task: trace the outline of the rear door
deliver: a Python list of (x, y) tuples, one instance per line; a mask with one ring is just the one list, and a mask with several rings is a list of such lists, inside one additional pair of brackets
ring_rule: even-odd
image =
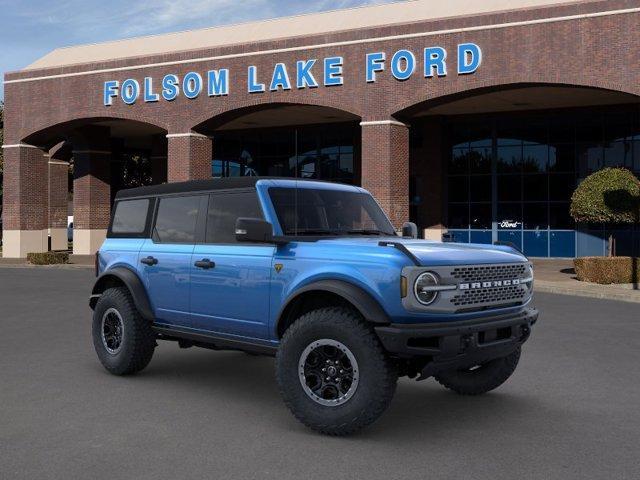
[(270, 244), (237, 243), (235, 237), (235, 224), (238, 217), (263, 218), (263, 213), (255, 189), (241, 191), (237, 190), (210, 194), (207, 212), (205, 242), (196, 246), (193, 252), (191, 264), (191, 314), (194, 328), (208, 331), (261, 339), (269, 338), (268, 330), (269, 310), (269, 294), (272, 264), (275, 246)]
[(199, 213), (205, 211), (207, 203), (207, 195), (177, 195), (158, 198), (156, 210), (155, 221), (152, 230), (152, 238), (146, 240), (140, 251), (138, 259), (140, 269), (156, 319), (155, 323), (186, 327), (190, 327), (191, 323), (189, 310), (191, 258), (196, 240)]

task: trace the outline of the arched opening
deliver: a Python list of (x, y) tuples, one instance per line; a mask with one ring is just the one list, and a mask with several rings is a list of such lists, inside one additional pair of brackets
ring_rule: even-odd
[(232, 111), (213, 118), (197, 126), (194, 131), (213, 137), (212, 177), (242, 176), (276, 176), (318, 179), (355, 184), (360, 184), (359, 160), (360, 156), (360, 117), (338, 109), (323, 106), (292, 104), (269, 104)]
[(111, 163), (112, 191), (114, 195), (119, 189), (167, 182), (167, 170), (166, 162), (167, 154), (166, 130), (155, 125), (138, 121), (115, 118), (88, 118), (75, 120), (52, 126), (34, 133), (24, 138), (22, 142), (41, 147), (44, 151), (52, 153), (60, 160), (69, 161), (73, 169), (73, 152), (82, 149), (99, 147), (110, 152), (109, 161)]
[[(459, 242), (490, 243), (497, 240), (511, 242), (531, 257), (573, 257), (577, 255), (603, 255), (606, 251), (607, 233), (602, 225), (575, 225), (569, 214), (570, 197), (578, 182), (594, 171), (609, 166), (621, 166), (640, 173), (640, 98), (616, 91), (559, 85), (513, 85), (500, 88), (488, 88), (424, 102), (397, 113), (398, 117), (411, 124), (410, 171), (410, 216), (431, 238), (439, 239), (444, 232), (446, 239)], [(640, 235), (633, 228), (620, 233), (625, 253), (639, 252)]]
[(49, 242), (49, 248), (55, 250), (72, 248), (74, 254), (91, 254), (97, 249), (104, 238), (110, 217), (110, 210), (117, 192), (121, 189), (167, 182), (167, 145), (166, 130), (155, 125), (132, 120), (116, 118), (88, 118), (74, 120), (52, 126), (29, 135), (21, 141), (26, 144), (39, 147), (48, 161), (48, 197), (45, 203), (49, 211), (43, 213), (47, 218)]

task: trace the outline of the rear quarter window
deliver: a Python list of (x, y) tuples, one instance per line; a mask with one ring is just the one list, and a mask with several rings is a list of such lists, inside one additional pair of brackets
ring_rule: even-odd
[(201, 196), (182, 196), (178, 197), (160, 198), (153, 235), (154, 241), (158, 243), (195, 243), (196, 230)]
[(148, 228), (151, 200), (149, 199), (137, 199), (133, 200), (123, 200), (116, 202), (110, 231), (110, 236), (123, 237), (136, 237), (145, 236), (148, 232)]

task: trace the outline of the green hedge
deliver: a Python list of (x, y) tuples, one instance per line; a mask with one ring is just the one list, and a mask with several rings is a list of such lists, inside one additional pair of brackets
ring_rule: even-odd
[(581, 257), (574, 259), (574, 265), (578, 280), (602, 284), (610, 284), (631, 283), (640, 281), (640, 258), (624, 257)]
[(69, 259), (69, 254), (65, 252), (45, 252), (41, 253), (27, 253), (27, 261), (34, 265), (45, 265), (60, 264), (64, 264), (68, 263)]
[(605, 168), (590, 175), (583, 180), (572, 195), (570, 213), (577, 222), (618, 224), (623, 223), (634, 223), (638, 221), (640, 211), (640, 182), (629, 170), (622, 168)]

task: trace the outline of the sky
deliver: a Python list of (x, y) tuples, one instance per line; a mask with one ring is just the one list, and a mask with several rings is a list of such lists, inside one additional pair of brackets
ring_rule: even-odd
[[(112, 0), (108, 2), (101, 0), (34, 0), (28, 1), (0, 0), (0, 77), (4, 77), (4, 72), (19, 70), (56, 48), (68, 46), (207, 27), (263, 19), (372, 4), (386, 3), (390, 0), (219, 0)], [(4, 98), (4, 88), (0, 83), (0, 100)]]

